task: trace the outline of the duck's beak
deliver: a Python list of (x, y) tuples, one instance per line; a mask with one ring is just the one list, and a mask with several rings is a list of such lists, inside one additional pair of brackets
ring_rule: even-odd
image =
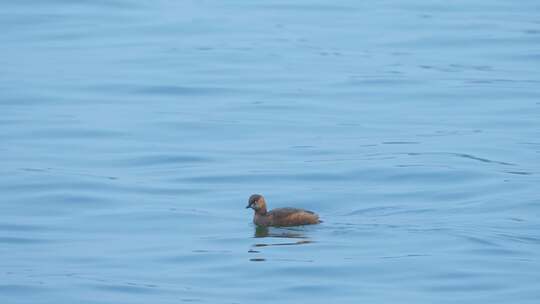
[(249, 205), (245, 207), (246, 209), (251, 208), (251, 205)]

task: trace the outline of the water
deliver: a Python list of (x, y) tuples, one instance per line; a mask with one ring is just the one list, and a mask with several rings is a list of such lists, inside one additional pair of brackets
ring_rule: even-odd
[[(540, 7), (537, 1), (332, 1), (97, 1), (2, 1), (0, 17), (0, 194), (0, 303), (267, 303), (361, 303), (536, 303), (540, 297), (539, 177), (540, 171)], [(318, 226), (257, 230), (251, 223), (252, 214), (244, 208), (251, 193), (263, 193), (271, 207), (295, 206), (317, 211), (325, 222)]]

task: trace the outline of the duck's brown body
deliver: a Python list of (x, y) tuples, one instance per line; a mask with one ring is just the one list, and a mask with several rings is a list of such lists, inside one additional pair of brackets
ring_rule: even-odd
[(294, 208), (278, 208), (267, 212), (265, 199), (260, 195), (252, 195), (249, 200), (248, 206), (245, 208), (250, 208), (254, 209), (254, 214), (253, 223), (259, 226), (294, 226), (316, 224), (320, 223), (319, 216), (313, 212), (306, 210)]
[(307, 210), (292, 208), (278, 208), (262, 214), (255, 211), (253, 220), (254, 224), (261, 226), (293, 226), (304, 225), (317, 224), (320, 222), (318, 216), (312, 212)]

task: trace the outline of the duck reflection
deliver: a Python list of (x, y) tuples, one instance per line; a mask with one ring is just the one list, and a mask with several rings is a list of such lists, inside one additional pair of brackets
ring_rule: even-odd
[[(298, 245), (312, 243), (304, 233), (300, 230), (296, 230), (284, 228), (272, 228), (260, 226), (256, 226), (254, 234), (254, 238), (258, 239), (265, 238), (279, 238), (288, 239), (292, 240), (288, 242), (270, 243), (257, 243), (252, 246), (254, 247), (277, 246), (290, 245)], [(299, 239), (295, 242), (294, 239)]]
[[(258, 241), (252, 245), (248, 252), (259, 255), (263, 253), (260, 252), (261, 247), (276, 246), (284, 246), (308, 244), (313, 242), (305, 233), (301, 228), (286, 228), (268, 227), (256, 226), (254, 232), (254, 238)], [(308, 262), (313, 262), (310, 260), (299, 260), (284, 258), (273, 258), (272, 261), (285, 261)], [(253, 262), (261, 262), (267, 259), (263, 256), (259, 256), (248, 259)], [(280, 242), (275, 240), (283, 240)]]

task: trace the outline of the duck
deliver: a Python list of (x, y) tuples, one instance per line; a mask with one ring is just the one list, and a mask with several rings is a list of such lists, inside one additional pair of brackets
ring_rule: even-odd
[(267, 208), (265, 198), (259, 194), (254, 194), (249, 197), (247, 208), (246, 209), (250, 208), (254, 210), (253, 223), (258, 226), (266, 227), (271, 226), (283, 227), (307, 225), (317, 224), (321, 223), (317, 214), (311, 211), (302, 209), (286, 207), (287, 208), (277, 208), (267, 212)]

